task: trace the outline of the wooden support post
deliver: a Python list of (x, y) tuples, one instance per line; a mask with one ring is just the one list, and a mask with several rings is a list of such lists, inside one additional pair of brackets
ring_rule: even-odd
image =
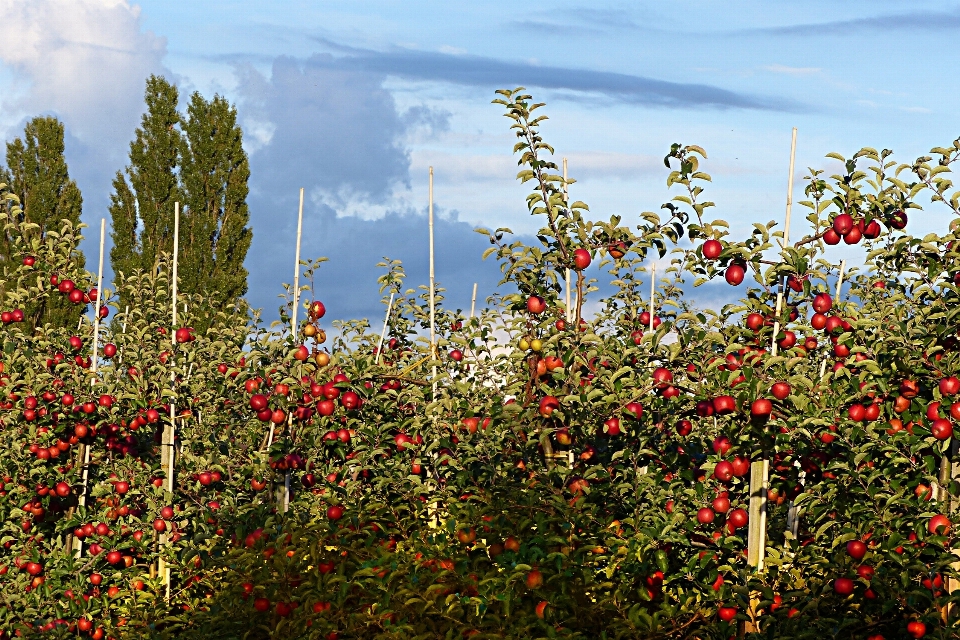
[(769, 460), (763, 459), (752, 463), (751, 466), (748, 523), (748, 565), (758, 571), (762, 571), (763, 567), (766, 538), (767, 495), (768, 487)]

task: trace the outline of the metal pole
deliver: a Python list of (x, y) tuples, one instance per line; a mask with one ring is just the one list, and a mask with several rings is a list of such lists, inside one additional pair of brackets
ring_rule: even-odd
[(473, 289), (471, 305), (470, 318), (473, 318), (475, 315), (475, 306), (477, 293), (477, 289), (478, 283), (474, 282)]

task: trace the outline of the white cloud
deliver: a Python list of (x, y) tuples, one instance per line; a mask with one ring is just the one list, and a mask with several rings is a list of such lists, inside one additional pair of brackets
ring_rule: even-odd
[(18, 91), (6, 92), (0, 108), (5, 120), (19, 119), (41, 113), (54, 113), (63, 120), (69, 132), (85, 144), (101, 149), (129, 139), (141, 113), (144, 82), (149, 74), (163, 72), (162, 60), (166, 52), (166, 40), (140, 28), (140, 8), (122, 0), (0, 0), (0, 63), (13, 75)]
[(822, 71), (822, 69), (817, 67), (793, 67), (777, 64), (764, 66), (763, 69), (771, 72), (792, 75), (810, 75), (818, 73)]

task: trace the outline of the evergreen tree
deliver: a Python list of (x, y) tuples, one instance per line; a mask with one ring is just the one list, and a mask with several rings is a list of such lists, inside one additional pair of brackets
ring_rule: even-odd
[(173, 251), (174, 203), (182, 200), (177, 173), (183, 141), (178, 127), (181, 121), (177, 108), (178, 100), (178, 89), (161, 77), (151, 76), (147, 82), (145, 98), (147, 108), (130, 149), (130, 163), (125, 172), (118, 172), (113, 182), (114, 192), (111, 197), (112, 238), (113, 244), (110, 255), (112, 266), (117, 277), (133, 275), (134, 271), (155, 269), (158, 253)]
[(147, 81), (146, 96), (147, 108), (130, 149), (130, 165), (116, 175), (110, 210), (113, 224), (111, 259), (115, 273), (130, 276), (137, 270), (156, 269), (158, 254), (172, 251), (175, 201), (181, 203), (178, 273), (180, 292), (202, 294), (214, 304), (223, 307), (231, 305), (247, 292), (247, 273), (242, 264), (252, 239), (247, 203), (249, 167), (235, 108), (219, 95), (207, 102), (199, 93), (193, 93), (185, 118), (178, 113), (178, 89), (161, 77), (153, 76)]
[[(70, 179), (64, 152), (64, 125), (53, 117), (36, 117), (26, 124), (23, 137), (6, 144), (7, 169), (0, 170), (0, 181), (8, 184), (11, 190), (20, 200), (22, 207), (22, 221), (38, 225), (41, 238), (49, 231), (60, 231), (63, 219), (77, 225), (81, 222), (82, 196), (75, 182)], [(62, 296), (56, 295), (49, 298), (40, 299), (25, 309), (26, 316), (32, 324), (41, 326), (47, 323), (62, 326), (76, 325), (84, 306), (72, 304)], [(10, 256), (12, 239), (9, 234), (17, 231), (0, 232), (0, 259), (7, 261), (21, 260), (21, 256)], [(76, 268), (84, 268), (84, 257), (78, 247), (70, 254)]]
[(246, 198), (248, 194), (249, 164), (242, 143), (242, 132), (237, 123), (237, 110), (219, 95), (207, 102), (199, 93), (193, 93), (184, 125), (185, 140), (180, 175), (186, 208), (185, 217), (181, 219), (181, 246), (185, 248), (180, 263), (181, 285), (185, 291), (204, 293), (217, 308), (232, 303), (247, 292), (247, 271), (242, 264), (252, 239)]

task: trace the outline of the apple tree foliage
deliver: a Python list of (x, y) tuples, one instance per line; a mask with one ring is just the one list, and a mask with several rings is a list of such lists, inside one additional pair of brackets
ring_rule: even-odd
[[(289, 332), (290, 303), (280, 311), (284, 324), (238, 323), (224, 305), (188, 291), (176, 326), (170, 326), (170, 257), (160, 253), (159, 269), (131, 270), (104, 297), (117, 312), (114, 322), (101, 324), (96, 372), (90, 359), (93, 323), (34, 331), (13, 320), (0, 326), (3, 344), (0, 417), (8, 443), (0, 452), (0, 628), (4, 637), (183, 638), (950, 638), (958, 632), (956, 424), (960, 417), (956, 224), (960, 210), (949, 176), (960, 141), (909, 164), (896, 164), (888, 151), (860, 150), (831, 177), (811, 169), (803, 200), (808, 226), (786, 244), (777, 223), (757, 224), (747, 239), (733, 238), (725, 221), (710, 218), (704, 149), (674, 144), (665, 159), (673, 200), (636, 220), (590, 220), (586, 204), (572, 201), (540, 131), (540, 107), (520, 89), (498, 93), (516, 136), (521, 181), (533, 185), (527, 206), (543, 223), (536, 247), (511, 240), (508, 228), (487, 232), (506, 290), (473, 319), (457, 309), (438, 308), (438, 353), (430, 349), (428, 291), (406, 287), (402, 264), (385, 258), (380, 290), (393, 304), (381, 349), (379, 327), (360, 320), (323, 325), (324, 309), (310, 290), (323, 262), (306, 263), (307, 288), (297, 333)], [(68, 259), (80, 229), (67, 221), (57, 235), (16, 234), (18, 198), (4, 190), (4, 222), (22, 262), (6, 264), (4, 309), (63, 295), (51, 276), (89, 288), (91, 277)], [(768, 460), (765, 562), (760, 570), (746, 564), (750, 464)], [(690, 286), (742, 274), (752, 282), (720, 309), (700, 309), (690, 301)], [(593, 318), (583, 317), (583, 304), (598, 288), (582, 271), (583, 251), (610, 273), (616, 289)], [(837, 270), (829, 246), (864, 244), (864, 266), (847, 271), (842, 295), (835, 297)], [(947, 230), (918, 239), (906, 231), (908, 215), (944, 215)], [(167, 493), (162, 431), (176, 425), (174, 492)], [(567, 268), (575, 270), (578, 305), (569, 321), (560, 295)], [(648, 317), (649, 260), (661, 261), (654, 318)]]

